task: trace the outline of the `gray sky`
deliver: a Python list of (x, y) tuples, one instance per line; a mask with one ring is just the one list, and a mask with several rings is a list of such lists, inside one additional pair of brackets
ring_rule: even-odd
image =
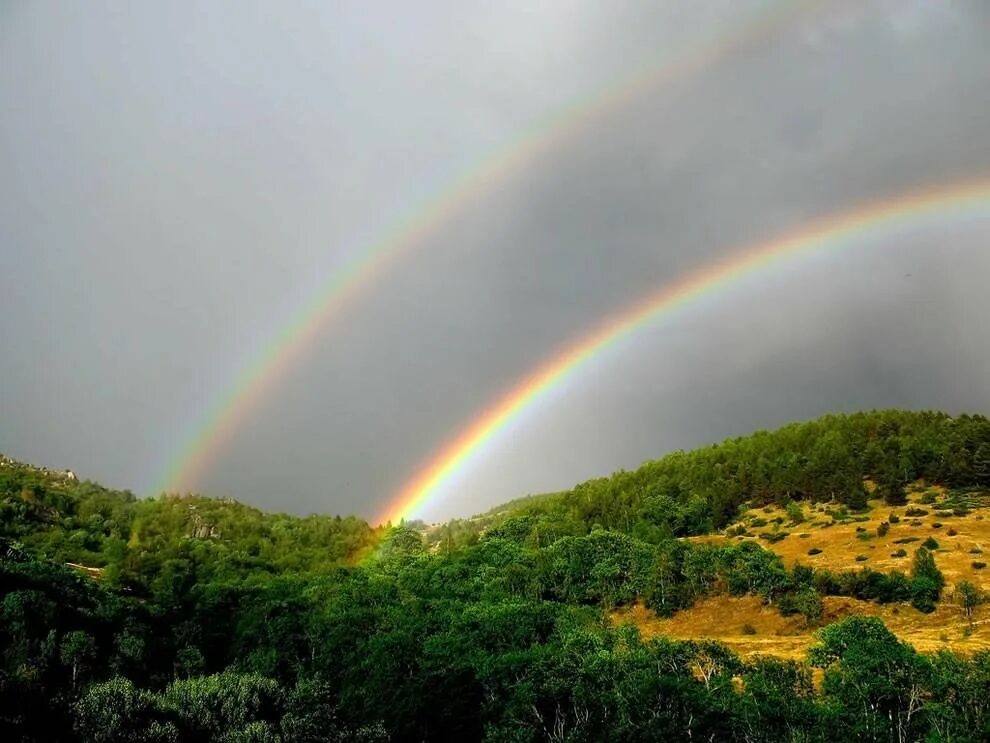
[[(775, 3), (750, 1), (470, 3), (19, 3), (0, 7), (0, 451), (145, 494), (176, 456), (205, 411), (336, 270), (462, 172), (512, 144), (555, 111), (699, 40), (734, 29)], [(656, 88), (563, 134), (511, 176), (490, 185), (361, 293), (247, 419), (205, 474), (199, 488), (275, 510), (375, 514), (433, 453), (531, 369), (629, 302), (733, 250), (831, 213), (932, 183), (990, 174), (990, 12), (984, 0), (837, 2), (797, 18), (772, 36)], [(990, 214), (940, 226), (768, 272), (626, 340), (527, 413), (422, 513), (429, 518), (471, 514), (518, 495), (563, 487), (664, 453), (831, 411), (890, 406), (990, 412), (990, 352), (984, 320), (990, 313)]]

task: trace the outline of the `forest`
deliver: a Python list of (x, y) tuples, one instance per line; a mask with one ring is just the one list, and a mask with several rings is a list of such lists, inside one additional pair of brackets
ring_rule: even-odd
[[(665, 457), (561, 492), (518, 499), (473, 518), (432, 526), (405, 523), (373, 526), (356, 517), (273, 515), (231, 500), (170, 494), (148, 499), (3, 458), (0, 473), (0, 738), (27, 741), (541, 741), (736, 740), (740, 741), (915, 740), (977, 741), (990, 739), (990, 651), (920, 653), (871, 615), (823, 623), (822, 599), (842, 595), (925, 613), (948, 601), (983, 601), (981, 585), (948, 586), (934, 541), (911, 543), (903, 572), (853, 566), (841, 571), (791, 564), (756, 541), (706, 541), (705, 536), (746, 529), (738, 516), (747, 509), (824, 503), (837, 518), (858, 514), (871, 501), (902, 506), (912, 482), (934, 483), (978, 501), (990, 492), (990, 420), (932, 412), (878, 411), (825, 417)], [(616, 608), (641, 606), (658, 616), (671, 616), (716, 595), (753, 596), (782, 615), (798, 617), (818, 634), (803, 660), (740, 656), (717, 641), (642, 635), (636, 627), (611, 621)]]

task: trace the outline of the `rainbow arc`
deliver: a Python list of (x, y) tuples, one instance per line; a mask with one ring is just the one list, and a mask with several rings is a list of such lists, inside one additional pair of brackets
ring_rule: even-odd
[(535, 407), (542, 397), (567, 381), (606, 350), (654, 320), (712, 296), (735, 283), (809, 252), (848, 249), (872, 239), (879, 239), (972, 215), (990, 216), (990, 177), (911, 192), (807, 224), (775, 239), (733, 251), (728, 258), (705, 267), (663, 287), (610, 318), (561, 353), (544, 362), (490, 406), (446, 445), (403, 487), (379, 516), (378, 524), (411, 517), (434, 499), (491, 446), (501, 432)]

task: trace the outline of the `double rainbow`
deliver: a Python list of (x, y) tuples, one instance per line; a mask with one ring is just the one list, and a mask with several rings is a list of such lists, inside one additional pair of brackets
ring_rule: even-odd
[(546, 393), (565, 383), (599, 354), (649, 323), (686, 306), (701, 301), (739, 281), (794, 257), (815, 251), (839, 250), (907, 231), (968, 216), (990, 216), (990, 178), (912, 192), (808, 224), (770, 241), (734, 251), (727, 259), (705, 267), (661, 289), (614, 316), (560, 354), (546, 361), (485, 411), (437, 453), (403, 488), (381, 513), (377, 523), (394, 522), (411, 517), (434, 499), (489, 448), (503, 430), (533, 408)]
[(677, 81), (757, 44), (830, 3), (826, 0), (768, 0), (765, 7), (733, 26), (724, 25), (708, 36), (619, 78), (541, 121), (502, 149), (461, 174), (332, 277), (288, 325), (282, 328), (235, 380), (229, 391), (208, 408), (158, 478), (152, 492), (188, 490), (200, 484), (202, 475), (258, 405), (274, 392), (287, 371), (296, 366), (335, 318), (381, 276), (397, 260), (417, 246), (492, 187), (524, 169), (536, 157), (607, 114), (666, 83)]

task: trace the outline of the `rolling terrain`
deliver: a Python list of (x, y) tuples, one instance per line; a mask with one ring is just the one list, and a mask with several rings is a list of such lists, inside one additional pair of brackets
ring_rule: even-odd
[(884, 572), (909, 569), (911, 551), (928, 539), (935, 539), (934, 560), (947, 580), (944, 598), (930, 614), (904, 604), (882, 605), (849, 597), (823, 596), (824, 611), (820, 620), (811, 625), (798, 616), (786, 617), (758, 597), (720, 595), (704, 599), (669, 618), (660, 618), (640, 604), (613, 613), (614, 621), (633, 624), (647, 636), (667, 636), (688, 639), (706, 638), (722, 642), (746, 658), (764, 654), (799, 660), (816, 641), (817, 628), (851, 616), (877, 616), (902, 640), (925, 652), (944, 650), (969, 653), (990, 649), (990, 607), (978, 606), (969, 619), (953, 595), (956, 584), (968, 580), (984, 593), (990, 591), (990, 574), (983, 556), (990, 546), (990, 493), (975, 491), (954, 495), (943, 487), (918, 482), (909, 487), (905, 505), (891, 506), (872, 498), (863, 512), (851, 513), (823, 503), (801, 507), (802, 521), (796, 523), (783, 508), (771, 506), (743, 511), (738, 522), (719, 535), (687, 538), (709, 544), (755, 542), (779, 555), (789, 568), (800, 564), (833, 571), (855, 570), (865, 567)]
[(268, 513), (230, 499), (171, 494), (145, 500), (62, 472), (0, 458), (0, 738), (21, 741), (396, 741), (449, 740), (540, 741), (734, 740), (738, 741), (925, 740), (976, 741), (990, 739), (990, 610), (984, 552), (990, 544), (990, 420), (932, 412), (878, 411), (822, 418), (667, 456), (557, 493), (516, 499), (477, 517), (437, 524), (371, 525), (356, 517)]

